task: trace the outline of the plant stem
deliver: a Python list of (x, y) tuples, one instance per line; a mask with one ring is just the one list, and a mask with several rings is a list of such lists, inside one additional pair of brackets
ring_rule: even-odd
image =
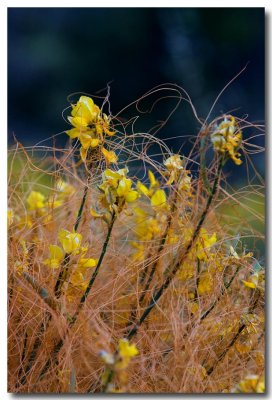
[[(84, 293), (81, 298), (77, 309), (67, 327), (70, 328), (74, 325), (81, 310), (88, 296), (95, 281), (107, 250), (108, 245), (111, 235), (112, 230), (116, 219), (116, 215), (113, 210), (111, 222), (108, 227), (107, 235), (103, 245), (102, 249), (96, 268), (92, 276)], [(52, 359), (49, 359), (44, 366), (39, 376), (39, 380), (43, 378), (50, 366), (53, 358), (54, 360), (64, 344), (65, 336), (64, 339), (61, 339), (54, 348), (52, 352)]]
[(223, 159), (221, 156), (220, 158), (216, 175), (211, 193), (208, 198), (205, 209), (202, 213), (196, 228), (191, 239), (189, 243), (185, 249), (181, 257), (177, 259), (173, 268), (164, 282), (155, 294), (153, 298), (145, 309), (142, 315), (139, 320), (135, 323), (133, 327), (126, 336), (129, 341), (137, 332), (139, 328), (154, 307), (157, 302), (167, 289), (170, 284), (183, 263), (187, 257), (198, 235), (207, 215), (211, 205), (213, 199), (216, 193), (221, 171), (223, 164)]
[[(19, 383), (23, 385), (26, 383), (27, 374), (32, 368), (34, 362), (37, 356), (37, 353), (42, 343), (42, 337), (47, 329), (52, 318), (52, 315), (46, 312), (45, 319), (40, 326), (40, 327), (27, 363), (24, 374)], [(64, 282), (67, 277), (68, 271), (68, 265), (70, 258), (70, 254), (65, 254), (62, 268), (59, 274), (58, 278), (56, 282), (54, 291), (57, 298), (59, 298), (61, 294), (61, 289)], [(74, 226), (74, 230), (77, 231), (79, 224), (81, 220), (83, 211), (87, 196), (88, 188), (87, 184), (84, 189), (84, 193), (81, 202), (78, 212), (77, 218)], [(36, 284), (39, 295), (47, 302), (51, 300), (50, 304), (48, 305), (55, 309), (55, 307), (52, 307), (52, 303), (54, 306), (55, 304), (49, 296), (45, 296), (46, 292), (44, 288), (40, 288), (38, 284)], [(29, 283), (33, 284), (35, 282), (32, 277), (25, 276)]]
[[(164, 282), (155, 294), (153, 298), (145, 309), (139, 320), (135, 322), (134, 326), (132, 328), (125, 337), (129, 340), (137, 333), (139, 328), (144, 321), (167, 289), (170, 284), (178, 271), (181, 265), (187, 257), (196, 239), (205, 220), (211, 205), (213, 199), (216, 193), (223, 165), (223, 157), (220, 157), (219, 161), (216, 175), (212, 189), (207, 201), (204, 211), (202, 213), (196, 228), (190, 241), (183, 253), (182, 257), (177, 260), (176, 261), (172, 270)], [(108, 379), (103, 388), (107, 388), (114, 376), (114, 372), (109, 375)]]
[(107, 250), (108, 244), (109, 242), (116, 217), (115, 211), (113, 211), (111, 221), (109, 225), (107, 234), (106, 239), (103, 245), (102, 249), (97, 265), (93, 274), (84, 293), (81, 298), (77, 310), (74, 315), (72, 320), (76, 320), (77, 316), (85, 302), (90, 291), (95, 281), (102, 263)]
[[(66, 253), (64, 257), (64, 260), (55, 285), (54, 292), (56, 297), (59, 298), (61, 294), (61, 290), (63, 285), (67, 278), (68, 274), (70, 256), (71, 255)], [(77, 218), (75, 223), (74, 226), (74, 231), (77, 232), (78, 227), (81, 220), (83, 211), (87, 196), (88, 190), (88, 185), (86, 185), (84, 189), (84, 193), (81, 202), (78, 212)]]
[[(207, 376), (211, 375), (214, 370), (220, 362), (224, 358), (227, 353), (232, 347), (236, 342), (239, 337), (247, 326), (244, 322), (239, 328), (237, 332), (229, 344), (219, 356), (216, 361), (214, 365), (210, 367), (207, 371)], [(258, 291), (255, 299), (251, 307), (249, 307), (248, 313), (251, 314), (256, 307), (257, 306), (260, 295), (260, 292), (257, 288), (257, 292)]]
[[(157, 256), (156, 260), (152, 266), (151, 270), (148, 277), (147, 281), (140, 297), (139, 302), (140, 307), (141, 307), (144, 300), (146, 294), (149, 288), (156, 270), (159, 262), (160, 260), (160, 255), (164, 247), (167, 237), (169, 228), (170, 228), (171, 223), (174, 210), (173, 206), (172, 209), (169, 214), (168, 216), (167, 225), (163, 236), (161, 240), (157, 254)], [(128, 326), (130, 326), (134, 321), (136, 317), (136, 313), (132, 311), (129, 319), (129, 323)]]
[[(207, 310), (201, 315), (200, 319), (201, 321), (205, 319), (214, 308), (218, 302), (219, 302), (221, 298), (223, 293), (222, 293), (221, 293), (213, 303), (208, 310)], [(239, 265), (228, 283), (224, 285), (226, 290), (230, 287), (234, 279), (238, 273), (240, 269), (240, 267)], [(222, 292), (222, 289), (221, 291)]]

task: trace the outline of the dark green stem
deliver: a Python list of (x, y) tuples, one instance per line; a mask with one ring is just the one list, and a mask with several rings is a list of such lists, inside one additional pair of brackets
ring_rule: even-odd
[[(20, 381), (20, 384), (23, 385), (26, 383), (27, 373), (31, 370), (37, 355), (37, 353), (42, 343), (43, 334), (47, 329), (52, 318), (52, 315), (46, 312), (45, 319), (40, 326), (37, 336), (34, 343), (33, 348), (28, 359), (28, 362), (23, 376)], [(62, 267), (55, 285), (54, 292), (56, 297), (59, 298), (61, 294), (61, 289), (64, 282), (67, 276), (68, 272), (70, 256), (69, 254), (65, 254)], [(79, 224), (81, 220), (83, 211), (87, 196), (88, 188), (87, 184), (84, 189), (84, 193), (81, 202), (76, 221), (74, 227), (75, 232), (77, 231)]]
[[(164, 282), (155, 294), (153, 298), (145, 309), (139, 320), (135, 323), (132, 329), (127, 333), (126, 337), (129, 341), (137, 333), (139, 328), (144, 321), (167, 289), (170, 284), (178, 271), (181, 265), (187, 257), (198, 235), (207, 215), (211, 205), (213, 199), (216, 193), (220, 177), (221, 172), (223, 165), (223, 159), (224, 158), (220, 157), (216, 175), (213, 186), (212, 190), (208, 198), (205, 209), (202, 213), (196, 228), (190, 241), (182, 255), (181, 259), (176, 260), (175, 264), (172, 270)], [(114, 376), (114, 373), (109, 375), (107, 382), (105, 383), (104, 388), (107, 388)]]
[[(104, 242), (100, 256), (95, 270), (81, 299), (76, 311), (70, 321), (68, 327), (71, 328), (75, 323), (79, 314), (79, 313), (83, 306), (88, 296), (95, 281), (107, 250), (108, 245), (111, 235), (115, 220), (116, 220), (116, 215), (113, 210), (111, 222), (108, 227), (107, 237)], [(57, 355), (61, 349), (64, 343), (64, 339), (61, 339), (54, 348), (52, 352), (52, 358), (48, 359), (41, 372), (39, 378), (40, 381), (46, 373), (51, 365), (52, 359), (55, 360)]]
[[(223, 294), (222, 292), (213, 303), (208, 310), (207, 310), (201, 315), (200, 319), (201, 321), (205, 319), (215, 307), (222, 297), (222, 293)], [(231, 285), (234, 279), (238, 273), (240, 269), (240, 266), (238, 266), (235, 272), (228, 283), (223, 285), (226, 291)]]
[(77, 318), (77, 316), (80, 311), (80, 310), (84, 304), (95, 281), (102, 263), (107, 250), (108, 245), (116, 217), (116, 215), (114, 211), (113, 210), (111, 221), (108, 228), (107, 236), (102, 249), (97, 265), (93, 274), (83, 295), (82, 296), (76, 312), (74, 316), (73, 315), (73, 320)]
[(212, 191), (208, 198), (205, 209), (202, 213), (196, 228), (190, 241), (182, 255), (180, 260), (180, 258), (177, 259), (172, 270), (164, 282), (155, 294), (153, 298), (148, 305), (140, 318), (129, 332), (126, 337), (130, 340), (137, 332), (139, 328), (156, 304), (160, 298), (165, 292), (183, 263), (187, 257), (198, 235), (207, 215), (211, 205), (213, 199), (216, 193), (221, 171), (223, 164), (222, 158), (220, 158), (217, 173), (214, 182), (213, 186)]
[(209, 194), (211, 194), (212, 189), (211, 189), (209, 181), (207, 177), (206, 160), (206, 151), (205, 147), (206, 147), (207, 136), (205, 134), (200, 140), (200, 169), (201, 177), (205, 187)]
[[(247, 326), (244, 322), (243, 324), (241, 324), (237, 332), (229, 344), (224, 350), (218, 357), (214, 365), (207, 369), (207, 376), (211, 375), (214, 370), (220, 362), (221, 361), (222, 361), (227, 353), (233, 346), (246, 327)], [(248, 312), (249, 314), (253, 312), (253, 311), (256, 307), (258, 303), (260, 295), (260, 292), (257, 288), (257, 293), (255, 297), (255, 299), (253, 303), (249, 308)]]
[[(61, 294), (61, 290), (64, 283), (67, 278), (68, 274), (69, 266), (70, 256), (71, 255), (66, 253), (64, 257), (63, 264), (60, 271), (55, 285), (54, 292), (56, 297), (59, 298)], [(74, 231), (77, 232), (78, 227), (81, 220), (83, 211), (87, 196), (88, 190), (88, 185), (86, 185), (84, 189), (84, 193), (81, 202), (76, 221), (74, 225)]]

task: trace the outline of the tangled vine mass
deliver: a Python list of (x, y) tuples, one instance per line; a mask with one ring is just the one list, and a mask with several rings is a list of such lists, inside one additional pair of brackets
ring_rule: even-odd
[[(8, 373), (8, 390), (17, 393), (89, 393), (96, 392), (161, 393), (264, 393), (264, 270), (256, 258), (255, 249), (248, 249), (243, 241), (244, 228), (240, 220), (228, 218), (223, 223), (224, 205), (236, 199), (236, 192), (229, 190), (224, 168), (237, 174), (244, 163), (250, 141), (244, 139), (244, 132), (249, 123), (229, 114), (223, 115), (210, 122), (198, 120), (201, 124), (198, 135), (194, 136), (189, 154), (173, 153), (156, 134), (135, 132), (134, 121), (104, 111), (109, 104), (108, 98), (99, 106), (93, 98), (82, 95), (71, 106), (67, 120), (71, 127), (61, 134), (67, 137), (68, 145), (62, 149), (37, 146), (37, 154), (17, 141), (9, 154), (9, 197), (8, 220), (9, 260), (8, 285), (9, 312)], [(159, 151), (152, 154), (152, 145)]]

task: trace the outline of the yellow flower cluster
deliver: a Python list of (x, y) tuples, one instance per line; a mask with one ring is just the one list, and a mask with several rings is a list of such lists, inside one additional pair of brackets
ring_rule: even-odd
[(242, 133), (238, 126), (236, 121), (234, 117), (230, 115), (225, 117), (223, 121), (218, 125), (215, 128), (211, 136), (211, 141), (213, 145), (214, 149), (222, 154), (225, 154), (233, 160), (236, 165), (241, 165), (242, 163), (241, 158), (240, 160), (241, 155), (238, 151), (242, 141)]
[(110, 129), (110, 118), (104, 113), (102, 113), (101, 109), (96, 105), (92, 99), (86, 96), (81, 96), (77, 103), (73, 105), (71, 115), (68, 119), (71, 124), (74, 127), (66, 132), (72, 139), (77, 138), (80, 142), (82, 146), (80, 150), (81, 156), (85, 162), (89, 148), (90, 150), (102, 145), (101, 150), (103, 155), (107, 163), (116, 163), (118, 159), (116, 155), (113, 151), (109, 151), (102, 146), (105, 138), (105, 135), (112, 136), (116, 133)]
[(46, 209), (59, 207), (67, 200), (69, 196), (75, 192), (75, 188), (61, 179), (59, 179), (56, 184), (56, 188), (55, 189), (54, 194), (46, 198), (45, 195), (40, 192), (36, 191), (31, 191), (29, 195), (26, 200), (29, 211), (38, 211), (41, 215), (45, 213)]
[(183, 166), (183, 164), (180, 155), (174, 155), (172, 156), (171, 156), (164, 161), (164, 164), (168, 171), (169, 177), (169, 178), (166, 184), (169, 185), (170, 185), (174, 182), (178, 182), (177, 181), (180, 175), (180, 171), (184, 169)]
[(167, 201), (166, 195), (165, 191), (159, 188), (160, 186), (159, 182), (156, 179), (153, 173), (149, 169), (148, 174), (150, 183), (149, 188), (145, 185), (139, 181), (137, 183), (137, 188), (139, 193), (144, 195), (151, 199), (150, 200), (151, 205), (157, 209), (167, 207), (166, 201)]
[[(125, 168), (117, 171), (107, 169), (103, 172), (102, 177), (103, 181), (99, 188), (102, 193), (100, 197), (100, 201), (106, 210), (114, 210), (118, 212), (120, 207), (121, 207), (126, 203), (131, 203), (135, 201), (139, 196), (137, 191), (132, 188), (132, 180), (126, 177), (129, 169)], [(99, 217), (103, 218), (104, 213), (91, 209), (91, 215), (95, 217)]]
[(42, 193), (35, 191), (31, 191), (27, 199), (27, 202), (29, 210), (37, 210), (42, 209), (46, 207), (45, 198), (45, 197)]
[(157, 219), (152, 216), (145, 210), (139, 207), (134, 207), (133, 212), (134, 212), (135, 220), (134, 218), (135, 227), (133, 227), (133, 232), (138, 240), (129, 242), (137, 251), (133, 255), (133, 260), (141, 261), (144, 259), (144, 255), (146, 246), (146, 242), (150, 241), (159, 234), (161, 233), (161, 228), (159, 223)]
[[(211, 250), (212, 246), (216, 243), (217, 240), (215, 232), (210, 237), (206, 230), (207, 229), (202, 228), (196, 241), (190, 253), (183, 266), (178, 273), (178, 278), (182, 281), (186, 281), (191, 278), (195, 275), (196, 267), (196, 261), (207, 261), (212, 258), (213, 258), (213, 254)], [(199, 290), (201, 294), (211, 291), (213, 280), (212, 274), (206, 270), (200, 275), (199, 284)], [(188, 228), (185, 240), (190, 240), (192, 234), (192, 230)]]
[[(143, 260), (146, 246), (146, 242), (150, 241), (162, 232), (162, 226), (166, 220), (165, 213), (168, 209), (167, 198), (165, 191), (160, 189), (160, 185), (153, 173), (149, 169), (148, 174), (150, 183), (148, 187), (139, 181), (137, 183), (137, 189), (140, 196), (144, 196), (150, 201), (145, 205), (140, 207), (137, 205), (133, 208), (134, 218), (134, 222), (133, 233), (135, 234), (137, 241), (131, 241), (130, 244), (137, 250), (133, 255), (133, 260), (141, 261)], [(151, 211), (147, 208), (151, 206)]]
[(127, 368), (132, 358), (133, 358), (140, 353), (134, 344), (129, 344), (128, 340), (124, 338), (123, 338), (119, 340), (118, 350), (121, 361), (118, 362), (116, 366), (119, 369)]
[(49, 258), (44, 261), (44, 264), (52, 268), (59, 268), (64, 260), (65, 254), (69, 254), (76, 255), (80, 253), (82, 255), (78, 261), (78, 267), (83, 268), (91, 268), (96, 266), (98, 260), (91, 258), (83, 258), (89, 247), (81, 247), (82, 235), (78, 233), (74, 232), (70, 232), (64, 229), (60, 229), (58, 236), (58, 239), (62, 246), (62, 248), (56, 245), (49, 245)]

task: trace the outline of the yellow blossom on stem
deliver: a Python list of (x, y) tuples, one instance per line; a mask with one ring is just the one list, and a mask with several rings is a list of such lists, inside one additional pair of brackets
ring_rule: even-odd
[(200, 260), (207, 261), (208, 257), (208, 251), (211, 247), (212, 245), (216, 243), (217, 240), (216, 233), (214, 233), (210, 236), (208, 235), (206, 230), (203, 227), (200, 231), (200, 232), (199, 236), (196, 242), (196, 254), (198, 259)]
[(134, 210), (135, 220), (135, 226), (133, 230), (134, 233), (136, 234), (137, 238), (143, 241), (148, 241), (152, 240), (152, 238), (161, 232), (161, 230), (159, 226), (158, 221), (147, 213), (146, 211), (139, 207), (134, 207), (133, 212)]
[(118, 349), (119, 349), (119, 353), (121, 357), (130, 359), (134, 357), (139, 354), (139, 353), (135, 345), (136, 344), (129, 344), (129, 342), (128, 340), (123, 338), (124, 339), (120, 339)]
[(132, 183), (132, 182), (130, 179), (124, 178), (119, 181), (118, 187), (116, 192), (117, 192), (118, 197), (124, 197), (125, 201), (129, 203), (135, 201), (138, 197), (138, 192), (134, 190), (131, 189)]
[(96, 266), (98, 261), (97, 259), (89, 258), (80, 258), (78, 263), (78, 267), (81, 268), (92, 268)]
[(128, 203), (135, 201), (139, 197), (138, 192), (132, 189), (132, 183), (131, 179), (126, 178), (126, 174), (128, 171), (128, 169), (124, 169), (116, 171), (113, 171), (109, 169), (106, 169), (103, 174), (103, 183), (99, 187), (104, 194), (105, 199), (108, 204), (115, 204), (119, 200), (123, 200)]
[(124, 338), (123, 338), (119, 340), (118, 351), (119, 356), (121, 360), (117, 363), (116, 364), (117, 369), (122, 369), (127, 368), (131, 359), (140, 353), (134, 344), (129, 344), (128, 340)]
[(45, 207), (45, 197), (42, 193), (35, 191), (31, 191), (27, 199), (27, 203), (29, 207), (29, 210), (36, 210), (41, 209)]
[(103, 146), (102, 149), (102, 154), (103, 154), (106, 161), (106, 164), (110, 164), (111, 163), (116, 164), (118, 160), (118, 158), (115, 153), (114, 151), (110, 151), (106, 150)]
[(180, 174), (180, 171), (183, 170), (183, 166), (182, 161), (180, 155), (177, 155), (177, 154), (167, 158), (164, 162), (164, 164), (166, 167), (170, 176), (166, 184), (169, 185), (171, 185), (175, 180), (176, 182)]
[(139, 193), (144, 195), (150, 198), (154, 193), (156, 189), (160, 187), (160, 185), (158, 181), (156, 179), (152, 171), (149, 170), (148, 173), (150, 183), (149, 188), (145, 185), (139, 181), (137, 183), (137, 188)]
[(49, 248), (49, 258), (44, 261), (44, 264), (54, 269), (57, 268), (59, 268), (64, 258), (64, 253), (62, 249), (59, 246), (55, 245), (50, 245)]
[(167, 200), (165, 191), (161, 189), (158, 189), (152, 196), (150, 200), (153, 207), (163, 207), (167, 204), (166, 203)]
[(67, 254), (76, 253), (80, 252), (79, 251), (82, 239), (82, 235), (78, 233), (72, 232), (67, 231), (69, 230), (61, 229), (58, 234), (58, 238), (64, 250)]
[(242, 141), (242, 132), (240, 131), (236, 121), (234, 117), (230, 115), (225, 117), (223, 121), (218, 125), (216, 126), (214, 131), (211, 135), (211, 139), (214, 149), (222, 154), (226, 154), (230, 158), (231, 158), (237, 166), (242, 164), (241, 158), (241, 154), (237, 153)]
[(205, 271), (200, 275), (198, 287), (198, 294), (201, 295), (206, 294), (204, 293), (209, 293), (211, 292), (213, 288), (214, 280), (212, 275), (209, 271)]
[[(88, 149), (94, 149), (101, 145), (104, 140), (104, 135), (114, 136), (115, 132), (110, 129), (110, 120), (108, 116), (101, 112), (100, 108), (96, 105), (92, 99), (86, 96), (81, 96), (77, 103), (72, 106), (71, 116), (68, 117), (69, 122), (72, 124), (73, 128), (65, 132), (73, 139), (77, 138), (80, 142), (82, 146), (80, 152), (82, 160), (85, 161), (87, 156)], [(105, 158), (107, 163), (116, 163), (117, 157), (114, 152), (109, 152), (104, 148), (102, 148), (102, 153)]]
[(142, 244), (138, 243), (134, 241), (130, 241), (130, 245), (136, 249), (137, 250), (134, 254), (133, 252), (132, 259), (135, 261), (142, 261), (144, 260), (145, 246)]

